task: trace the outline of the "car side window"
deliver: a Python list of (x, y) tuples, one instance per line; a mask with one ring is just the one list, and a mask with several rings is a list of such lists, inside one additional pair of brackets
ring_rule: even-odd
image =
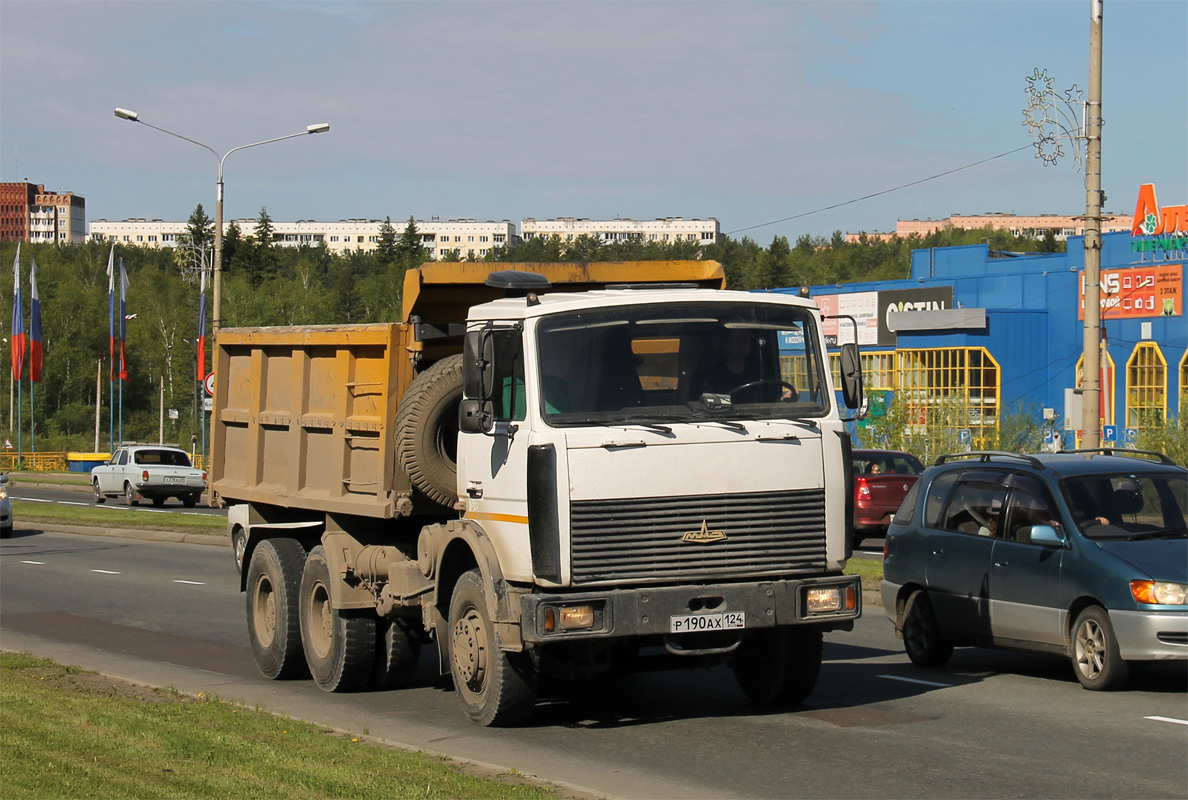
[(971, 479), (967, 476), (960, 481), (953, 493), (943, 515), (943, 521), (940, 527), (949, 531), (985, 536), (1001, 536), (999, 528), (1002, 521), (1002, 513), (1007, 490), (1001, 481), (992, 482), (981, 479)]
[(1032, 527), (1036, 525), (1048, 525), (1060, 530), (1060, 523), (1051, 494), (1041, 480), (1029, 475), (1015, 475), (1011, 482), (1013, 487), (1007, 511), (1005, 539), (1031, 544)]
[(128, 462), (128, 453), (126, 450), (122, 450), (117, 453), (118, 459), (116, 463), (119, 465), (126, 465)]
[(918, 502), (920, 493), (920, 483), (918, 480), (911, 488), (893, 517), (892, 522), (896, 524), (904, 525), (909, 524), (914, 516)]
[(925, 513), (924, 522), (926, 527), (934, 528), (938, 527), (941, 512), (959, 473), (955, 472), (949, 472), (936, 477), (929, 486), (925, 503)]

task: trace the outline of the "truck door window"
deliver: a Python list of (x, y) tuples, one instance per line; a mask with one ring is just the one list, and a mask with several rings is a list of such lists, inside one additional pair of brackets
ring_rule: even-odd
[(520, 334), (516, 329), (498, 329), (491, 332), (491, 336), (494, 347), (494, 384), (495, 390), (492, 397), (494, 418), (500, 421), (521, 421), (525, 419), (526, 409), (523, 361)]

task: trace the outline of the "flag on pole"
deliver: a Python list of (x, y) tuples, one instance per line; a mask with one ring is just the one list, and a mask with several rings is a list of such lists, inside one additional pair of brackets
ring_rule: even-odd
[(129, 285), (122, 258), (120, 262), (120, 363), (119, 378), (123, 381), (128, 380), (125, 345), (126, 339), (126, 298)]
[(107, 274), (109, 278), (109, 336), (110, 346), (109, 363), (110, 367), (109, 376), (109, 381), (113, 381), (115, 376), (115, 344), (114, 289), (114, 250), (115, 244), (113, 243), (109, 255), (109, 259), (107, 269)]
[(20, 289), (19, 260), (20, 247), (19, 241), (13, 268), (14, 290), (11, 330), (11, 347), (12, 375), (14, 380), (19, 381), (22, 374), (26, 345)]
[(43, 350), (41, 326), (41, 317), (37, 279), (37, 266), (35, 260), (31, 258), (31, 301), (30, 324), (30, 378), (32, 382), (41, 382), (43, 363)]
[(202, 268), (200, 282), (200, 299), (197, 348), (197, 378), (200, 382), (205, 379), (205, 331), (206, 299), (205, 295), (206, 289), (206, 270)]

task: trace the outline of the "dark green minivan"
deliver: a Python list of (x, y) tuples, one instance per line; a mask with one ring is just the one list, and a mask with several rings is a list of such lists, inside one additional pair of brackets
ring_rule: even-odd
[(937, 667), (947, 662), (955, 646), (993, 647), (1067, 654), (1084, 688), (1102, 690), (1122, 687), (1128, 679), (1128, 661), (1188, 659), (1188, 471), (1161, 454), (1140, 451), (1102, 449), (1030, 455), (980, 451), (940, 457), (919, 479), (893, 519), (886, 537), (882, 591), (885, 609), (914, 664)]

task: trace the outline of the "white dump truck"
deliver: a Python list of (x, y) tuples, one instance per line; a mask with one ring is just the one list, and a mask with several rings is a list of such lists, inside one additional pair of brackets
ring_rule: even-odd
[(838, 406), (861, 406), (861, 375), (852, 345), (840, 351), (840, 402), (815, 303), (789, 294), (726, 292), (721, 267), (712, 261), (588, 264), (427, 264), (406, 274), (402, 323), (223, 329), (217, 338), (211, 474), (213, 492), (229, 507), (229, 533), (246, 595), (248, 633), (260, 672), (272, 679), (309, 674), (326, 691), (350, 691), (398, 686), (412, 678), (424, 643), (434, 642), (466, 716), (479, 725), (512, 725), (531, 714), (542, 674), (575, 679), (601, 671), (729, 664), (747, 697), (759, 704), (796, 704), (813, 690), (821, 665), (823, 631), (851, 628), (862, 609), (859, 579), (843, 574), (853, 527), (850, 444)]

